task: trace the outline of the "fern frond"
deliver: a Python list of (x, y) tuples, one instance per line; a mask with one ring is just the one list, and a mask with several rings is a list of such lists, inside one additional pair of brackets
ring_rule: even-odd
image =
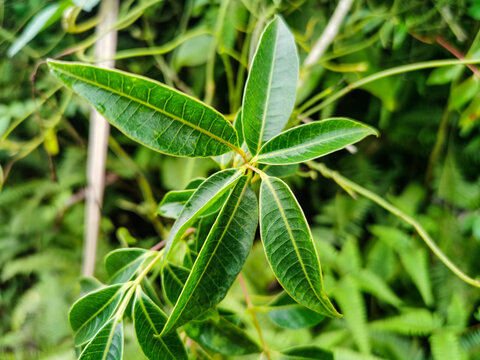
[(439, 316), (425, 309), (408, 309), (403, 314), (396, 316), (370, 322), (369, 326), (372, 330), (390, 332), (405, 335), (427, 335), (431, 333), (442, 326), (442, 321)]
[(335, 348), (334, 350), (333, 348), (334, 358), (336, 360), (382, 360), (382, 358), (376, 356), (363, 354), (354, 351), (350, 349), (342, 348)]
[(352, 274), (359, 287), (364, 291), (369, 293), (386, 302), (396, 307), (398, 307), (402, 304), (402, 300), (393, 292), (388, 284), (379, 276), (373, 272), (367, 269), (363, 269), (360, 271)]
[(452, 331), (448, 331), (442, 330), (433, 334), (430, 338), (431, 349), (434, 360), (463, 360), (459, 343), (458, 338)]

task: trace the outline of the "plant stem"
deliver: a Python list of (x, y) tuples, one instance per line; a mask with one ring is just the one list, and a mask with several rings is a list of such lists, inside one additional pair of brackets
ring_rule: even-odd
[(325, 177), (333, 180), (343, 188), (347, 188), (371, 200), (388, 211), (410, 224), (417, 232), (431, 250), (454, 274), (467, 283), (473, 286), (480, 288), (480, 281), (474, 279), (470, 277), (463, 272), (443, 253), (423, 227), (414, 219), (376, 194), (344, 177), (337, 172), (332, 170), (324, 165), (326, 164), (309, 161), (307, 164), (310, 168), (318, 171)]
[(449, 59), (445, 60), (438, 60), (422, 62), (391, 68), (366, 77), (348, 85), (331, 96), (319, 104), (313, 107), (299, 116), (301, 119), (308, 117), (329, 105), (337, 100), (351, 91), (374, 81), (387, 77), (404, 73), (423, 69), (457, 65), (477, 64), (480, 63), (480, 59), (453, 60)]
[(247, 305), (248, 311), (250, 312), (256, 329), (262, 344), (264, 354), (266, 355), (267, 359), (271, 360), (270, 359), (270, 355), (269, 350), (266, 344), (262, 333), (261, 328), (255, 313), (253, 304), (251, 300), (244, 280), (242, 275), (240, 273), (238, 276), (238, 280), (242, 289)]

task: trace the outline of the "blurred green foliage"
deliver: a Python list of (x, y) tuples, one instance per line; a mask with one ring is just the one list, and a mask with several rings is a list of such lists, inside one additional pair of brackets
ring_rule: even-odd
[[(0, 0), (0, 301), (0, 359), (72, 359), (75, 355), (67, 316), (69, 307), (82, 291), (79, 282), (83, 231), (86, 152), (89, 106), (56, 83), (40, 60), (70, 52), (69, 58), (93, 62), (94, 17), (99, 8), (78, 12), (77, 19), (57, 18), (48, 26), (38, 27), (38, 33), (11, 58), (6, 54), (43, 9), (58, 3), (41, 0)], [(293, 186), (313, 229), (329, 293), (346, 317), (324, 320), (310, 328), (292, 329), (284, 327), (278, 317), (293, 315), (272, 313), (269, 306), (280, 289), (268, 267), (259, 242), (255, 243), (244, 272), (267, 344), (274, 350), (305, 344), (332, 350), (336, 359), (480, 359), (480, 292), (455, 277), (425, 246), (408, 225), (364, 198), (354, 199), (329, 180), (318, 177), (314, 171), (302, 167), (285, 179)], [(352, 154), (344, 151), (326, 158), (326, 164), (353, 180), (384, 197), (411, 216), (417, 218), (445, 253), (468, 274), (480, 274), (480, 102), (478, 68), (459, 66), (407, 73), (373, 82), (310, 115), (313, 121), (334, 115), (353, 117), (380, 129), (381, 138), (364, 140)], [(122, 0), (117, 27), (119, 31), (116, 67), (164, 82), (210, 102), (232, 120), (241, 103), (247, 65), (264, 24), (275, 12), (282, 15), (293, 31), (303, 60), (322, 33), (336, 5), (333, 1), (303, 0), (290, 1), (230, 0), (225, 21), (219, 21), (220, 1)], [(304, 102), (327, 89), (335, 90), (378, 71), (409, 63), (462, 56), (477, 58), (480, 51), (480, 4), (472, 0), (400, 1), (356, 0), (332, 45), (307, 75), (297, 97), (297, 110), (289, 123), (298, 124), (301, 114), (315, 106)], [(169, 158), (134, 144), (116, 130), (112, 130), (97, 268), (99, 278), (106, 279), (101, 261), (108, 250), (136, 242), (136, 246), (149, 248), (161, 239), (160, 219), (152, 219), (152, 199), (158, 202), (166, 191), (185, 187), (193, 178), (206, 176), (219, 165), (210, 160)], [(256, 335), (237, 283), (222, 305), (240, 313), (254, 339)], [(126, 325), (126, 359), (140, 358), (130, 323)], [(206, 359), (208, 350), (196, 349)]]

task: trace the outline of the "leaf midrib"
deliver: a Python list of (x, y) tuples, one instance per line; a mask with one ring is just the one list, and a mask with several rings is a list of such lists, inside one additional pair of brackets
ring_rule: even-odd
[(102, 360), (105, 360), (108, 354), (110, 348), (111, 342), (112, 344), (114, 333), (115, 335), (116, 328), (120, 322), (115, 319), (111, 331), (109, 335), (108, 340), (105, 346), (104, 353), (102, 357)]
[[(269, 152), (264, 154), (260, 154), (258, 157), (258, 160), (271, 158), (279, 155), (297, 150), (303, 148), (320, 144), (320, 143), (330, 141), (346, 135), (344, 134), (339, 134), (341, 135), (337, 135), (315, 141), (310, 141), (312, 142), (300, 144), (293, 147), (286, 148), (272, 151)], [(349, 135), (353, 135), (359, 133), (361, 133), (363, 129), (359, 128), (357, 131), (353, 131), (348, 134)], [(267, 144), (264, 145), (268, 145), (268, 142)]]
[[(228, 142), (214, 134), (181, 118), (147, 102), (116, 90), (112, 88), (99, 83), (74, 74), (57, 67), (55, 67), (54, 70), (78, 80), (83, 81), (99, 88), (109, 91), (145, 106), (174, 119), (175, 120), (180, 122), (212, 138), (229, 147), (234, 151), (238, 153), (240, 149)], [(168, 89), (173, 95), (174, 90)], [(217, 114), (216, 115), (221, 118), (221, 115)], [(199, 104), (200, 106), (204, 106), (203, 104)], [(228, 126), (228, 121), (225, 121)], [(118, 74), (118, 72), (112, 71)], [(159, 85), (153, 83), (157, 86)]]
[[(247, 188), (248, 182), (246, 182), (237, 202), (225, 228), (220, 237), (215, 248), (212, 253), (207, 263), (204, 267), (202, 272), (200, 275), (199, 279), (192, 290), (189, 296), (186, 300), (183, 307), (177, 317), (177, 321), (185, 310), (186, 306), (190, 300), (204, 275), (215, 254), (223, 240), (228, 229), (239, 207), (244, 194)], [(180, 299), (193, 272), (195, 265), (195, 263), (193, 267), (177, 300), (177, 304)], [(215, 222), (214, 228), (219, 218), (221, 214), (221, 213), (220, 213)], [(201, 249), (199, 253), (196, 262), (201, 254)], [(207, 239), (202, 247), (203, 248), (207, 242), (208, 236)], [(176, 305), (173, 309), (175, 310)]]
[(270, 182), (267, 177), (261, 180), (266, 183), (270, 190), (274, 199), (277, 204), (278, 208), (286, 227), (291, 241), (298, 258), (303, 271), (310, 286), (318, 300), (323, 304), (322, 298), (318, 294), (316, 290), (311, 281), (307, 271), (306, 272), (305, 266), (299, 252), (290, 226), (287, 218), (283, 210), (283, 208), (279, 198), (277, 196)]

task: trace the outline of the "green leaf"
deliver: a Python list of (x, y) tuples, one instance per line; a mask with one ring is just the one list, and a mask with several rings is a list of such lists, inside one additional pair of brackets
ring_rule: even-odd
[(467, 358), (461, 349), (458, 337), (453, 331), (446, 330), (442, 330), (435, 333), (430, 337), (431, 350), (434, 360), (461, 360)]
[(253, 192), (248, 186), (248, 177), (244, 176), (237, 184), (221, 211), (204, 244), (194, 264), (189, 276), (164, 328), (163, 333), (167, 333), (173, 329), (184, 324), (200, 315), (218, 303), (222, 300), (240, 272), (251, 248), (258, 222), (258, 206), (256, 198)]
[(76, 4), (75, 5), (82, 8), (82, 10), (89, 12), (101, 1), (99, 0), (74, 0), (72, 1)]
[(449, 110), (459, 110), (466, 104), (472, 100), (477, 94), (480, 87), (480, 82), (478, 79), (477, 75), (473, 75), (453, 88), (449, 100)]
[(260, 164), (259, 169), (266, 173), (267, 175), (275, 177), (281, 177), (279, 178), (291, 176), (295, 174), (299, 168), (299, 164), (280, 165)]
[(93, 341), (89, 342), (80, 355), (79, 360), (119, 360), (123, 358), (123, 323), (114, 318), (112, 319), (106, 324), (101, 329), (92, 340)]
[(297, 347), (283, 351), (280, 360), (296, 359), (301, 360), (333, 360), (334, 358), (333, 353), (327, 350), (314, 346), (301, 346)]
[(16, 54), (30, 41), (39, 33), (47, 28), (61, 18), (62, 14), (66, 8), (72, 5), (70, 0), (49, 4), (39, 12), (31, 19), (18, 39), (10, 47), (7, 52), (8, 57), (12, 57)]
[(299, 62), (294, 38), (287, 26), (281, 18), (276, 17), (266, 28), (262, 36), (252, 63), (245, 88), (242, 113), (243, 134), (251, 154), (256, 155), (264, 142), (270, 139), (282, 131), (286, 125), (294, 107), (299, 70)]
[(185, 330), (188, 336), (205, 348), (216, 353), (227, 355), (243, 355), (261, 352), (259, 346), (240, 328), (224, 318), (222, 315), (217, 320), (211, 319), (204, 321), (191, 321), (185, 326)]
[[(204, 321), (192, 321), (185, 325), (185, 330), (188, 336), (197, 342), (205, 348), (218, 353), (226, 355), (240, 355), (254, 353), (260, 351), (257, 344), (239, 327), (231, 321), (227, 320), (227, 315), (222, 312), (216, 319), (208, 319)], [(185, 268), (170, 264), (167, 264), (163, 273), (163, 281), (165, 294), (170, 303), (175, 304), (190, 274), (190, 270)]]
[(286, 293), (283, 293), (270, 305), (273, 309), (268, 311), (268, 315), (273, 322), (280, 326), (292, 329), (300, 329), (314, 326), (321, 322), (325, 317), (297, 303)]
[(48, 63), (51, 70), (58, 78), (74, 91), (90, 103), (113, 125), (130, 138), (154, 150), (171, 155), (191, 157), (208, 157), (222, 154), (237, 148), (238, 142), (236, 132), (232, 125), (218, 112), (197, 100), (153, 80), (116, 70), (109, 70), (79, 63), (72, 63), (49, 60)]
[(278, 135), (266, 143), (261, 149), (256, 160), (261, 163), (272, 164), (291, 164), (303, 162), (309, 160), (334, 152), (359, 141), (369, 135), (379, 135), (376, 130), (364, 124), (345, 118), (334, 118), (302, 125), (301, 125), (284, 132)]
[(146, 259), (155, 253), (144, 249), (138, 248), (127, 248), (125, 249), (118, 249), (111, 252), (105, 257), (105, 268), (110, 279), (111, 284), (123, 283), (129, 281)]
[(190, 190), (186, 190), (172, 191), (166, 193), (159, 205), (157, 210), (157, 214), (164, 217), (176, 219), (180, 214), (186, 202), (188, 201), (195, 191), (194, 189)]
[(341, 317), (329, 300), (324, 290), (320, 264), (311, 233), (303, 212), (289, 187), (281, 179), (263, 176), (260, 191), (260, 222), (261, 236), (267, 258), (279, 282), (291, 297), (303, 305), (323, 315), (334, 317)]
[(137, 289), (134, 306), (134, 327), (139, 345), (146, 357), (150, 360), (170, 360), (187, 359), (187, 355), (184, 346), (177, 333), (173, 332), (164, 336), (159, 336), (165, 324), (167, 317), (157, 305), (147, 296), (142, 292), (140, 288)]
[(169, 256), (171, 251), (178, 240), (189, 226), (225, 193), (234, 186), (242, 174), (243, 170), (227, 169), (216, 173), (204, 181), (198, 188), (185, 205), (182, 211), (170, 231), (165, 249), (165, 261)]
[(431, 334), (442, 326), (442, 319), (437, 315), (423, 308), (418, 309), (407, 309), (400, 315), (374, 321), (369, 323), (369, 327), (377, 331), (391, 332), (409, 336), (413, 335), (417, 336)]
[(101, 289), (88, 294), (76, 301), (70, 310), (69, 317), (70, 324), (75, 334), (74, 340), (77, 346), (83, 344), (92, 338), (105, 323), (110, 319), (121, 299), (123, 295), (123, 285), (119, 284), (105, 287)]

